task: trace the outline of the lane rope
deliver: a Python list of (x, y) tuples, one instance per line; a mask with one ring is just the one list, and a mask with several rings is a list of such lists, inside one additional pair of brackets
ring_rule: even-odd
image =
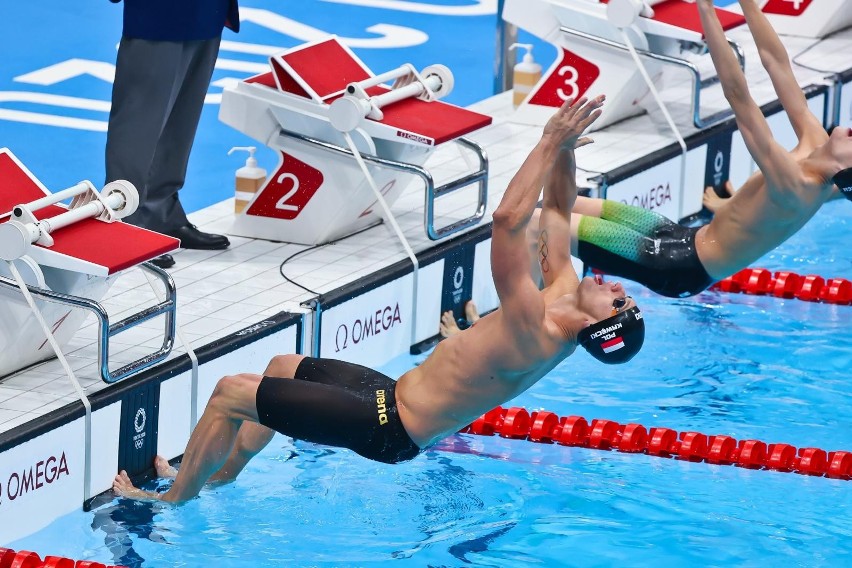
[(594, 419), (590, 422), (579, 416), (561, 417), (552, 412), (542, 410), (530, 412), (520, 407), (505, 408), (498, 406), (471, 423), (459, 432), (485, 436), (498, 435), (505, 438), (520, 439), (543, 444), (553, 444), (626, 453), (641, 453), (653, 456), (719, 465), (731, 465), (749, 469), (787, 472), (845, 480), (852, 480), (852, 451), (827, 451), (814, 447), (799, 448), (783, 443), (767, 443), (757, 440), (737, 440), (727, 435), (709, 435), (692, 431), (679, 432), (670, 428), (655, 427), (649, 428), (635, 423), (621, 424), (612, 420)]
[(30, 551), (23, 550), (17, 551), (10, 549), (0, 547), (0, 568), (128, 568), (124, 566), (118, 566), (106, 565), (101, 562), (81, 560), (76, 561), (68, 558), (55, 556), (47, 556), (42, 560), (37, 553)]
[(774, 272), (763, 268), (746, 268), (712, 285), (710, 289), (733, 293), (739, 293), (755, 295), (769, 295), (786, 299), (795, 299), (812, 302), (820, 302), (841, 305), (852, 305), (852, 281), (844, 278), (827, 278), (817, 275), (801, 275), (788, 271), (778, 271)]

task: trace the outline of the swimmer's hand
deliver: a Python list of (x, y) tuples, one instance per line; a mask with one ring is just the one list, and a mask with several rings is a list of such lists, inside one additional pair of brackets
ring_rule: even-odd
[(562, 148), (574, 149), (592, 143), (592, 139), (588, 137), (581, 137), (582, 133), (600, 116), (605, 99), (605, 95), (600, 95), (590, 100), (585, 97), (577, 99), (569, 98), (551, 118), (545, 126), (542, 139), (550, 138)]

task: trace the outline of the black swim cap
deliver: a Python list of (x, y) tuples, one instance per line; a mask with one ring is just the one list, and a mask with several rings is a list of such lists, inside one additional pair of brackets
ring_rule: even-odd
[(619, 364), (627, 362), (639, 352), (644, 342), (645, 332), (644, 320), (638, 307), (635, 306), (592, 325), (580, 331), (578, 335), (578, 342), (596, 359), (607, 364)]
[(846, 168), (835, 175), (832, 180), (838, 187), (846, 199), (852, 201), (852, 168)]

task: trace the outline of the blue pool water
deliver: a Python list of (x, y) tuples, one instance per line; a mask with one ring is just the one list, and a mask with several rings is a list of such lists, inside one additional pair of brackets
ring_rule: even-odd
[[(763, 566), (834, 566), (852, 563), (852, 526), (845, 517), (852, 506), (852, 482), (773, 472), (460, 434), (409, 463), (393, 466), (372, 463), (348, 452), (276, 437), (233, 485), (210, 488), (181, 508), (113, 500), (88, 513), (69, 514), (38, 534), (9, 544), (13, 548), (135, 566), (374, 566), (393, 560), (403, 566)], [(850, 372), (852, 365), (852, 307), (711, 292), (678, 302), (657, 297), (632, 285), (631, 291), (645, 310), (649, 334), (644, 351), (625, 367), (606, 368), (579, 351), (510, 405), (656, 426), (833, 450), (852, 450)], [(852, 236), (852, 203), (838, 202), (827, 205), (805, 229), (754, 266), (852, 279), (852, 263), (846, 245)], [(406, 355), (382, 369), (397, 376), (419, 360)]]

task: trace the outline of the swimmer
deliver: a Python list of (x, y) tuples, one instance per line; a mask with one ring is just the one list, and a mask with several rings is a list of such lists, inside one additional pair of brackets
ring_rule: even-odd
[(697, 294), (716, 282), (741, 270), (795, 234), (829, 198), (839, 197), (838, 189), (850, 188), (842, 194), (852, 200), (852, 129), (837, 127), (829, 137), (818, 118), (810, 112), (805, 96), (795, 80), (787, 53), (755, 0), (741, 0), (740, 4), (758, 48), (761, 61), (769, 75), (779, 99), (789, 117), (798, 140), (796, 148), (788, 152), (775, 141), (760, 108), (750, 96), (745, 77), (724, 35), (711, 0), (699, 0), (698, 7), (708, 46), (726, 97), (733, 109), (740, 132), (760, 171), (749, 178), (715, 213), (711, 221), (700, 228), (684, 227), (656, 213), (615, 201), (579, 197), (574, 208), (575, 217), (571, 220), (573, 253), (586, 263), (606, 273), (634, 280), (664, 296), (683, 297)]
[[(464, 330), (459, 327), (458, 323), (455, 318), (452, 309), (442, 313), (439, 328), (440, 335), (445, 338), (460, 332)], [(480, 318), (478, 310), (474, 302), (470, 299), (464, 306), (466, 329), (476, 323)]]
[(720, 208), (725, 205), (734, 193), (733, 185), (728, 179), (719, 190), (709, 185), (705, 190), (702, 199), (702, 203), (705, 208), (712, 213), (714, 213)]
[[(480, 319), (472, 328), (443, 340), (421, 365), (404, 373), (397, 382), (375, 370), (346, 362), (293, 355), (276, 356), (269, 364), (264, 375), (245, 374), (221, 378), (192, 434), (171, 489), (161, 494), (137, 490), (122, 470), (112, 485), (117, 494), (133, 498), (183, 502), (197, 495), (206, 482), (232, 480), (252, 457), (267, 444), (275, 431), (310, 442), (349, 448), (362, 456), (383, 463), (397, 463), (412, 459), (430, 446), (468, 424), (487, 411), (525, 391), (581, 345), (595, 358), (607, 364), (625, 363), (638, 353), (644, 341), (644, 322), (640, 310), (619, 283), (604, 283), (591, 278), (578, 279), (570, 258), (570, 212), (576, 197), (574, 149), (592, 141), (581, 134), (600, 114), (603, 98), (568, 100), (545, 125), (542, 136), (512, 180), (493, 216), (491, 269), (501, 307)], [(539, 227), (549, 241), (543, 290), (539, 290), (527, 269), (530, 261), (525, 232), (543, 186), (545, 192)]]

